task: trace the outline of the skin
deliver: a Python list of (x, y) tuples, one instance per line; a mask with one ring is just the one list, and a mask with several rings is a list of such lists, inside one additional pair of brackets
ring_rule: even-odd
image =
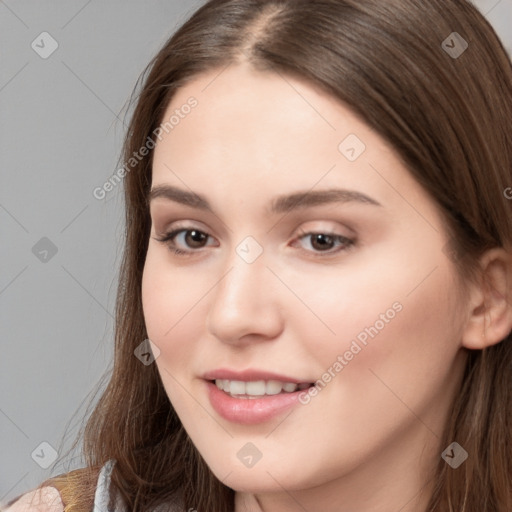
[[(156, 144), (153, 163), (152, 187), (166, 183), (207, 197), (214, 214), (159, 197), (151, 202), (152, 226), (142, 284), (142, 298), (148, 336), (160, 351), (156, 362), (164, 387), (188, 434), (215, 475), (236, 492), (236, 510), (275, 512), (313, 510), (344, 512), (424, 511), (431, 492), (429, 472), (436, 466), (444, 449), (439, 442), (466, 362), (465, 346), (496, 342), (511, 324), (510, 313), (486, 340), (482, 341), (482, 316), (475, 313), (482, 296), (478, 289), (465, 294), (453, 263), (443, 249), (448, 241), (443, 220), (434, 202), (409, 173), (391, 147), (342, 103), (303, 80), (254, 70), (246, 63), (202, 75), (179, 90), (166, 110), (165, 120), (192, 95), (199, 105)], [(221, 418), (210, 404), (201, 375), (214, 368), (256, 368), (289, 375), (310, 383), (321, 377), (351, 346), (352, 341), (398, 301), (403, 309), (310, 401), (258, 425), (239, 425)], [(362, 192), (382, 204), (331, 203), (277, 215), (268, 213), (268, 204), (275, 196), (306, 190), (322, 190), (339, 187)], [(196, 229), (209, 235), (201, 247), (183, 233), (174, 240), (178, 248), (191, 252), (190, 256), (175, 255), (166, 244), (155, 239), (176, 228)], [(337, 148), (348, 134), (356, 134), (367, 149), (352, 163)], [(348, 248), (335, 242), (323, 253), (308, 232), (342, 235), (356, 242)], [(251, 235), (264, 252), (250, 265), (237, 254), (236, 247)], [(236, 453), (249, 441), (263, 454), (252, 468), (244, 467)]]

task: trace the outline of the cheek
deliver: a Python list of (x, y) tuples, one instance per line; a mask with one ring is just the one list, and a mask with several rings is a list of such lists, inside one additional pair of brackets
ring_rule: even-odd
[(300, 304), (287, 311), (287, 319), (294, 330), (293, 338), (304, 341), (302, 346), (305, 350), (303, 357), (316, 362), (316, 371), (323, 376), (322, 381), (336, 381), (341, 393), (361, 393), (361, 399), (369, 400), (368, 391), (373, 388), (379, 396), (378, 388), (384, 386), (379, 377), (401, 396), (414, 401), (419, 400), (425, 383), (431, 382), (436, 387), (448, 379), (459, 344), (463, 319), (457, 303), (457, 283), (452, 269), (441, 258), (438, 262), (431, 260), (410, 264), (416, 260), (408, 256), (409, 265), (403, 265), (395, 256), (394, 260), (380, 261), (378, 265), (364, 265), (360, 272), (340, 273), (339, 279), (328, 273), (313, 280), (296, 280), (295, 294), (304, 297), (310, 312)]
[(149, 252), (146, 261), (142, 282), (142, 300), (144, 316), (148, 338), (159, 348), (160, 353), (155, 361), (167, 396), (180, 417), (182, 423), (190, 428), (191, 418), (203, 417), (205, 411), (196, 404), (184, 390), (189, 388), (189, 384), (195, 376), (192, 362), (197, 355), (201, 333), (201, 326), (197, 315), (207, 314), (201, 301), (205, 291), (196, 280), (190, 279), (185, 272), (170, 268), (169, 264)]
[(157, 360), (157, 365), (166, 367), (173, 372), (185, 361), (188, 354), (194, 353), (194, 344), (198, 337), (195, 331), (199, 332), (200, 323), (192, 321), (201, 309), (201, 300), (204, 295), (204, 286), (200, 286), (197, 280), (191, 280), (186, 272), (181, 272), (177, 269), (172, 269), (163, 255), (149, 248), (144, 269), (142, 283), (142, 303), (146, 328), (149, 339), (157, 345), (160, 350), (160, 355)]
[[(375, 423), (376, 412), (382, 427), (388, 426), (390, 432), (399, 432), (409, 425), (419, 426), (428, 436), (432, 431), (440, 436), (444, 427), (450, 399), (454, 392), (460, 373), (459, 358), (460, 320), (455, 313), (454, 295), (450, 295), (449, 276), (438, 269), (440, 274), (434, 274), (411, 294), (409, 289), (399, 298), (403, 308), (374, 338), (369, 339), (368, 344), (345, 369), (345, 380), (338, 382), (339, 399), (351, 400), (355, 409), (359, 403), (366, 406), (357, 408), (361, 423), (371, 425)], [(446, 293), (439, 292), (446, 289)]]

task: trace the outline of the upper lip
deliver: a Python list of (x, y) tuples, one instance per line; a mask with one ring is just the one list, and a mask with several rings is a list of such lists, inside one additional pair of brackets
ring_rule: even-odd
[(241, 381), (247, 382), (250, 381), (258, 381), (263, 380), (265, 381), (274, 380), (286, 383), (292, 383), (299, 384), (312, 382), (280, 374), (256, 369), (248, 369), (241, 371), (232, 370), (230, 369), (221, 368), (205, 372), (202, 377), (206, 380), (212, 380), (221, 379)]

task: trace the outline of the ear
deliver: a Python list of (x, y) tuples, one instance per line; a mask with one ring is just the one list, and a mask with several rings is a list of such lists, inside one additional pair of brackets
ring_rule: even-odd
[(469, 349), (482, 349), (497, 344), (508, 336), (512, 329), (512, 254), (501, 248), (495, 248), (486, 252), (480, 259), (481, 271), (478, 284), (471, 284), (469, 317), (462, 336), (462, 345)]

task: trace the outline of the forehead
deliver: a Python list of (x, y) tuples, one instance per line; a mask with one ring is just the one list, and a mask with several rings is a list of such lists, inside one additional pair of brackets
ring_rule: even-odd
[[(230, 190), (244, 195), (289, 192), (294, 189), (327, 188), (337, 186), (362, 190), (379, 197), (382, 204), (397, 199), (396, 189), (402, 189), (414, 201), (422, 191), (404, 167), (393, 149), (342, 102), (306, 81), (275, 73), (257, 71), (247, 65), (233, 65), (200, 75), (176, 92), (164, 115), (164, 122), (174, 116), (173, 127), (157, 141), (153, 163), (153, 186), (165, 183), (189, 187), (204, 194), (220, 190), (226, 193)], [(191, 109), (183, 107), (193, 98), (197, 105)], [(386, 183), (390, 178), (394, 187)]]
[(320, 96), (307, 85), (274, 73), (256, 71), (244, 65), (239, 65), (200, 77), (178, 91), (165, 113), (167, 118), (193, 95), (199, 104), (173, 131), (169, 141), (179, 152), (185, 140), (194, 142), (203, 151), (225, 150), (224, 158), (230, 153), (240, 157), (235, 148), (243, 145), (245, 151), (250, 151), (268, 159), (278, 159), (299, 150), (305, 142), (310, 143), (324, 141), (324, 149), (331, 147), (331, 154), (337, 147), (332, 148), (333, 136), (336, 130), (323, 113), (329, 112), (328, 116), (332, 118), (332, 112), (335, 102), (332, 98)]

